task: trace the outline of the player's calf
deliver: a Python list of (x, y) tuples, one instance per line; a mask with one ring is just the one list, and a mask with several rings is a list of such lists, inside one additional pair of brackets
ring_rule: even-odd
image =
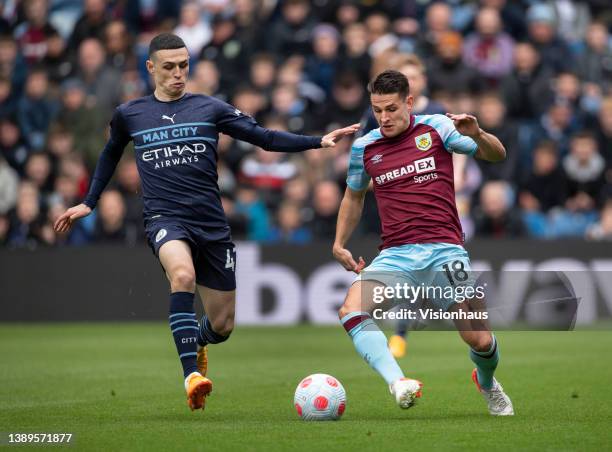
[(350, 289), (344, 304), (339, 311), (340, 320), (352, 341), (358, 354), (383, 378), (390, 387), (391, 391), (400, 407), (405, 408), (412, 406), (415, 398), (420, 397), (420, 386), (408, 385), (399, 381), (405, 380), (404, 374), (389, 350), (387, 340), (384, 334), (377, 326), (368, 312), (358, 309), (363, 307), (360, 301), (361, 282), (356, 282)]

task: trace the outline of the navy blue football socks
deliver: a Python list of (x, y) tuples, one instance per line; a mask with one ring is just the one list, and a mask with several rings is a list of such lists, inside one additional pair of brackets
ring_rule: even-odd
[(170, 295), (169, 324), (172, 332), (179, 357), (183, 367), (184, 376), (186, 377), (193, 372), (197, 372), (197, 361), (196, 363), (197, 349), (198, 321), (195, 319), (194, 304), (194, 294), (187, 292), (175, 292)]
[(207, 316), (205, 314), (201, 320), (198, 333), (198, 343), (200, 346), (204, 346), (208, 344), (216, 344), (221, 343), (225, 341), (229, 338), (229, 335), (223, 336), (213, 331), (211, 324)]

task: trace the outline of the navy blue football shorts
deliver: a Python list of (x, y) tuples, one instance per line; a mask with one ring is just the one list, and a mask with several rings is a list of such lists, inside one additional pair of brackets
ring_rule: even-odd
[(228, 291), (235, 290), (236, 286), (235, 272), (236, 266), (236, 251), (234, 243), (230, 239), (229, 231), (218, 234), (212, 234), (201, 226), (166, 218), (146, 221), (145, 230), (148, 242), (154, 253), (157, 257), (162, 245), (171, 240), (181, 240), (187, 242), (191, 249), (197, 284), (216, 290)]

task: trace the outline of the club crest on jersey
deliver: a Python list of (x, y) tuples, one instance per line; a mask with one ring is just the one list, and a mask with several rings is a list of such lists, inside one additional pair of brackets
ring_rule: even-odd
[(167, 230), (165, 229), (160, 229), (157, 234), (155, 239), (157, 244), (159, 242), (167, 235)]
[(376, 154), (369, 160), (374, 164), (381, 163), (383, 156), (382, 154)]
[(428, 150), (430, 149), (432, 145), (432, 140), (431, 135), (428, 131), (427, 133), (415, 137), (416, 146), (419, 150), (424, 151)]

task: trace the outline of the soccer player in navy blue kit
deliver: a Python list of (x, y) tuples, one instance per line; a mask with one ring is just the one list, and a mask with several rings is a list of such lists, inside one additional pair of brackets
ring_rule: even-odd
[[(262, 128), (251, 118), (230, 105), (210, 96), (186, 93), (185, 88), (189, 70), (189, 54), (182, 39), (172, 34), (160, 34), (151, 41), (147, 68), (157, 85), (153, 94), (121, 105), (115, 110), (111, 123), (111, 135), (100, 156), (87, 197), (83, 203), (69, 209), (56, 220), (55, 229), (60, 233), (68, 231), (75, 221), (90, 214), (111, 177), (128, 141), (133, 141), (142, 187), (144, 206), (144, 223), (148, 241), (166, 273), (171, 288), (169, 322), (184, 373), (188, 404), (192, 410), (204, 408), (206, 396), (212, 391), (212, 383), (207, 377), (207, 345), (225, 342), (234, 328), (236, 254), (229, 227), (222, 207), (217, 179), (217, 144), (219, 131), (271, 151), (296, 152), (310, 149), (333, 147), (339, 139), (357, 131), (359, 124), (336, 130), (322, 137), (303, 136)], [(195, 318), (194, 297), (196, 287), (203, 301), (205, 314), (199, 323)]]

